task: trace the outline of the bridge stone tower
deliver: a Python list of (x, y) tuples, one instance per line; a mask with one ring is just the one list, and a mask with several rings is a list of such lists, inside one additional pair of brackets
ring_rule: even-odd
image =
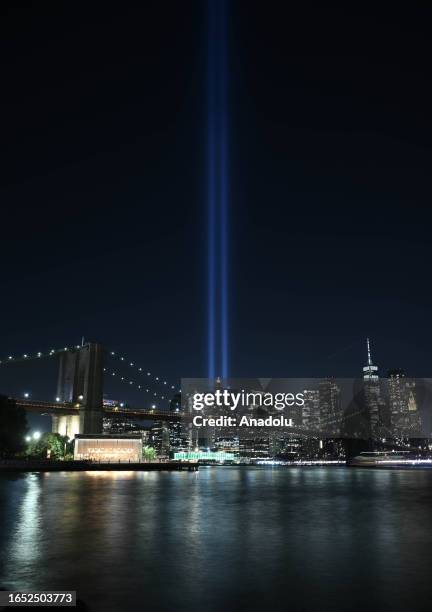
[(95, 343), (87, 343), (78, 348), (61, 354), (57, 390), (57, 397), (62, 401), (80, 405), (79, 415), (69, 416), (53, 416), (53, 422), (52, 427), (53, 431), (71, 437), (78, 433), (83, 434), (97, 434), (102, 433), (103, 399), (103, 362), (104, 350), (101, 344)]

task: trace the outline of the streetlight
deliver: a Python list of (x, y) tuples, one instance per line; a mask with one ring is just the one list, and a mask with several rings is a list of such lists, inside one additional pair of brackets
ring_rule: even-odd
[(33, 439), (35, 440), (39, 440), (41, 436), (41, 433), (39, 431), (35, 431), (33, 434)]
[(30, 394), (27, 392), (24, 393), (24, 398), (29, 398)]
[(60, 397), (56, 397), (56, 402), (60, 402)]
[(25, 438), (26, 442), (30, 442), (31, 440), (31, 436), (26, 436)]

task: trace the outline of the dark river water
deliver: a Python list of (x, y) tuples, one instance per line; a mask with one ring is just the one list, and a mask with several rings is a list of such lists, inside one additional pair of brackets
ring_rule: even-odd
[(431, 610), (432, 600), (432, 471), (374, 470), (346, 468), (203, 468), (197, 473), (107, 472), (33, 474), (0, 476), (0, 588), (21, 590), (73, 589), (90, 610), (232, 611), (315, 610)]

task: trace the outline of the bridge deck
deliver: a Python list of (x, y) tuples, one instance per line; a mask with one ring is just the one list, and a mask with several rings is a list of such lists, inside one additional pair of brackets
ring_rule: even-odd
[[(84, 407), (65, 402), (48, 402), (44, 401), (20, 398), (15, 400), (17, 405), (22, 407), (27, 411), (44, 415), (77, 415), (82, 408)], [(137, 419), (168, 421), (180, 421), (182, 417), (181, 413), (136, 408), (132, 409), (121, 408), (103, 407), (104, 416), (114, 417), (121, 416)]]

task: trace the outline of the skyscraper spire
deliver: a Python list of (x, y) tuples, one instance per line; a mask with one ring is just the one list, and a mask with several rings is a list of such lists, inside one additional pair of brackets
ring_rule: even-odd
[(373, 365), (372, 362), (371, 356), (370, 343), (369, 338), (367, 338), (367, 345), (368, 365), (369, 366)]
[(365, 396), (365, 404), (370, 427), (370, 434), (372, 438), (382, 437), (382, 428), (385, 417), (385, 404), (382, 400), (380, 383), (378, 373), (378, 367), (373, 364), (371, 354), (370, 341), (367, 337), (367, 365), (363, 367), (364, 392)]
[(378, 367), (373, 364), (371, 356), (370, 341), (367, 337), (367, 365), (363, 367), (363, 375), (364, 379), (373, 380), (378, 380)]

